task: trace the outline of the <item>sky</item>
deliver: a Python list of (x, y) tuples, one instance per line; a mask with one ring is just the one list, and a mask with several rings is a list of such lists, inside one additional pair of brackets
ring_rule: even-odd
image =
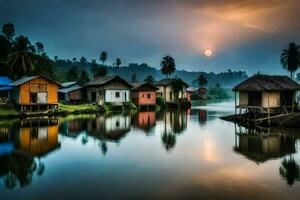
[[(228, 69), (245, 71), (249, 74), (258, 73), (289, 74), (281, 68), (280, 57), (282, 49), (286, 48), (290, 42), (300, 43), (300, 0), (294, 0), (163, 0), (8, 0), (0, 0), (0, 24), (13, 23), (16, 29), (16, 35), (22, 34), (28, 36), (32, 43), (39, 41), (44, 44), (46, 52), (50, 57), (57, 56), (61, 58), (85, 57), (89, 59), (99, 59), (100, 51), (108, 51), (109, 64), (119, 57), (125, 65), (129, 63), (147, 63), (151, 66), (159, 68), (162, 57), (170, 54), (175, 60), (177, 68), (192, 71), (222, 72)], [(212, 56), (205, 56), (205, 50), (211, 50)]]

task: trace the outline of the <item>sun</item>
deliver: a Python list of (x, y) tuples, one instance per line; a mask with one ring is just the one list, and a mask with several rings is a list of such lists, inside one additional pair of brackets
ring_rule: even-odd
[(208, 57), (210, 57), (212, 54), (212, 50), (208, 49), (207, 48), (204, 52), (204, 55)]

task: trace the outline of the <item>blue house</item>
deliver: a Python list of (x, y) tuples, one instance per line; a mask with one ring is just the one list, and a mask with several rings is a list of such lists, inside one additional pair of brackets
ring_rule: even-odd
[(10, 96), (10, 92), (13, 90), (13, 86), (10, 85), (13, 81), (7, 77), (0, 77), (0, 99), (7, 98), (11, 97)]

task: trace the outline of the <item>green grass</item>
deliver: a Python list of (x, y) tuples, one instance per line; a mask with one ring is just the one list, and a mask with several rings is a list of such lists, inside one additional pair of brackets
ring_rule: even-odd
[(59, 104), (59, 112), (70, 113), (75, 113), (73, 114), (80, 113), (94, 113), (101, 112), (103, 109), (97, 105), (93, 104), (89, 104), (71, 105)]
[(21, 114), (17, 111), (16, 111), (14, 107), (10, 105), (1, 105), (0, 108), (0, 118), (12, 117), (16, 117), (20, 115)]

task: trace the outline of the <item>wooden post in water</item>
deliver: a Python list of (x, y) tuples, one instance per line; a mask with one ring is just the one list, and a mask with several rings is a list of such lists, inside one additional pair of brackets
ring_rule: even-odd
[(237, 113), (236, 112), (237, 103), (236, 100), (236, 91), (234, 92), (235, 94), (235, 118)]

